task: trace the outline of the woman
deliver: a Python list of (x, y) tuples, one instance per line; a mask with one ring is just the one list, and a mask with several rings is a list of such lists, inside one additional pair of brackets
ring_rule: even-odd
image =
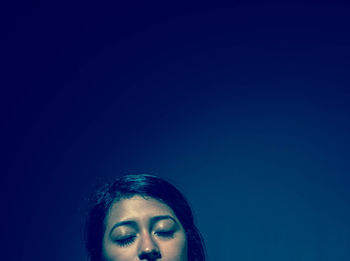
[(185, 198), (173, 185), (158, 177), (144, 174), (140, 175), (129, 175), (121, 177), (111, 184), (106, 185), (96, 193), (91, 210), (87, 218), (86, 237), (86, 245), (90, 261), (132, 261), (143, 260), (154, 261), (158, 260), (169, 261), (205, 261), (204, 244), (200, 234), (194, 223), (192, 211)]

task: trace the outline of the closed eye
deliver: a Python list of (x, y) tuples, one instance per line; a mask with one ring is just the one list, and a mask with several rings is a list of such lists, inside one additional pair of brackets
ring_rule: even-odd
[(155, 232), (156, 235), (161, 238), (168, 239), (173, 238), (175, 234), (175, 231), (171, 230), (169, 231), (161, 231)]
[(131, 245), (135, 240), (136, 238), (136, 236), (131, 236), (126, 238), (120, 239), (116, 239), (115, 241), (119, 246), (124, 247)]

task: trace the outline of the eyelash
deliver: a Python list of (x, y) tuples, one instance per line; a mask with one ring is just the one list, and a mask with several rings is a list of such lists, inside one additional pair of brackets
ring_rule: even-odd
[[(130, 245), (135, 241), (136, 237), (137, 236), (132, 236), (127, 238), (116, 240), (115, 241), (118, 245), (122, 247), (126, 247)], [(154, 233), (159, 237), (166, 239), (170, 239), (174, 237), (175, 231), (159, 231)]]
[(155, 233), (158, 237), (165, 238), (173, 238), (175, 233), (175, 231), (171, 231), (173, 230), (169, 231), (163, 231), (155, 232)]
[(123, 239), (117, 240), (116, 239), (116, 243), (122, 247), (125, 247), (130, 245), (134, 242), (136, 237), (134, 236), (126, 238)]

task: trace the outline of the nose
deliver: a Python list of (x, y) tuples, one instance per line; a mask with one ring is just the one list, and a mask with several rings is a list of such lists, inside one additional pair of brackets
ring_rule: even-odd
[(161, 254), (159, 248), (157, 244), (149, 233), (144, 233), (141, 238), (140, 246), (139, 251), (139, 256), (138, 254), (139, 260), (155, 261), (160, 259), (161, 258)]

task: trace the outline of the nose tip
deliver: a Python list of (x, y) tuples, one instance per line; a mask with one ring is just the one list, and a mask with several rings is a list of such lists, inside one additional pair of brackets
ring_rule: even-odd
[(141, 245), (140, 244), (139, 260), (155, 261), (161, 258), (161, 254), (159, 249), (156, 243), (151, 237), (152, 236), (147, 233), (142, 236)]

